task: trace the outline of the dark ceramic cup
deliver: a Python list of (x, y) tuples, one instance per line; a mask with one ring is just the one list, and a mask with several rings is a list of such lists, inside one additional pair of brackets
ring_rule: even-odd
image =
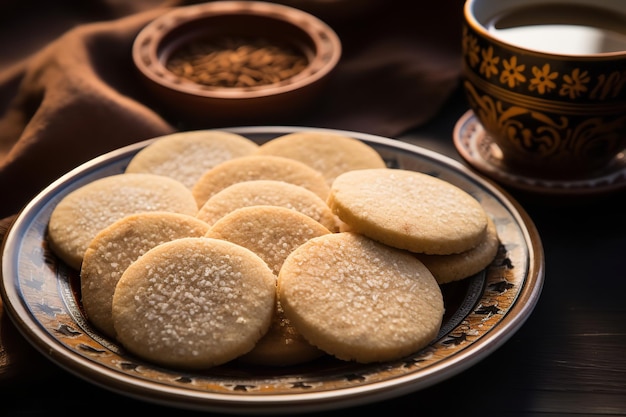
[(506, 166), (517, 172), (537, 176), (568, 179), (588, 177), (624, 155), (626, 144), (626, 1), (618, 0), (467, 0), (464, 7), (463, 48), (463, 86), (470, 106), (485, 130), (500, 149)]

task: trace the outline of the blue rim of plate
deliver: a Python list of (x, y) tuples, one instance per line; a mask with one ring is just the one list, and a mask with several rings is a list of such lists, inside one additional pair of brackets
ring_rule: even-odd
[(442, 287), (448, 312), (438, 337), (426, 348), (400, 360), (374, 364), (358, 364), (325, 357), (311, 363), (287, 368), (265, 368), (233, 363), (203, 371), (185, 372), (162, 368), (130, 356), (119, 345), (95, 331), (83, 315), (77, 290), (78, 273), (58, 260), (46, 245), (46, 227), (52, 209), (66, 194), (87, 183), (102, 177), (121, 173), (132, 156), (155, 139), (148, 140), (121, 148), (98, 157), (72, 170), (47, 187), (22, 210), (6, 236), (3, 248), (2, 275), (2, 295), (9, 315), (25, 338), (54, 363), (85, 380), (114, 392), (149, 402), (186, 409), (230, 413), (257, 414), (281, 414), (330, 410), (381, 401), (426, 388), (460, 373), (494, 352), (520, 328), (533, 311), (542, 290), (544, 277), (544, 255), (540, 237), (532, 221), (520, 205), (501, 189), (447, 156), (396, 140), (357, 132), (318, 128), (269, 126), (219, 129), (239, 134), (261, 143), (287, 133), (310, 130), (331, 132), (354, 137), (372, 146), (383, 156), (389, 167), (420, 171), (451, 182), (474, 196), (494, 219), (501, 241), (499, 253), (489, 267), (472, 277)]

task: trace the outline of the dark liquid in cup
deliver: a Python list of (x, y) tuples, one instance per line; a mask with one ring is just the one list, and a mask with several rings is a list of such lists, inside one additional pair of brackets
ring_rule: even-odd
[(528, 49), (551, 53), (577, 55), (613, 52), (626, 52), (626, 15), (603, 9), (590, 6), (572, 5), (555, 5), (545, 4), (512, 9), (495, 17), (486, 24), (487, 29), (500, 39), (511, 44)]

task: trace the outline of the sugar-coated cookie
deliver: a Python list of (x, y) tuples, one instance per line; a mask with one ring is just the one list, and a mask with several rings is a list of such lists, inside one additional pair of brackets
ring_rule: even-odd
[(228, 241), (201, 237), (177, 239), (154, 247), (129, 266), (119, 280), (113, 298), (112, 313), (117, 339), (128, 351), (142, 358), (164, 366), (198, 370), (226, 363), (251, 350), (269, 327), (275, 307), (276, 277), (263, 260), (251, 251)]
[(193, 216), (179, 213), (167, 212), (144, 212), (126, 216), (100, 231), (90, 243), (85, 253), (81, 267), (80, 278), (82, 303), (87, 317), (94, 326), (111, 338), (115, 338), (111, 309), (112, 301), (116, 285), (126, 268), (140, 256), (159, 244), (176, 239), (186, 237), (203, 237), (209, 229), (209, 225)]
[(325, 355), (325, 352), (309, 343), (294, 327), (291, 323), (285, 316), (281, 304), (277, 301), (272, 323), (268, 331), (259, 341), (251, 351), (238, 358), (241, 362), (257, 365), (283, 367), (297, 365), (311, 361)]
[[(207, 233), (207, 237), (224, 239), (250, 249), (262, 258), (277, 276), (286, 257), (295, 249), (312, 238), (331, 233), (328, 229), (306, 215), (284, 207), (274, 206), (251, 206), (238, 209), (218, 220)], [(262, 365), (285, 366), (304, 362), (320, 356), (324, 353), (309, 344), (293, 327), (283, 314), (281, 305), (277, 303), (272, 324), (268, 332), (251, 352), (243, 357), (244, 361)]]
[(278, 278), (278, 296), (286, 317), (290, 320), (296, 330), (312, 344), (340, 359), (366, 363), (398, 359), (424, 347), (434, 340), (441, 326), (444, 311), (443, 298), (439, 285), (428, 269), (410, 253), (380, 243), (356, 233), (345, 232), (324, 235), (310, 240), (297, 248), (286, 258)]
[(205, 237), (224, 239), (250, 249), (264, 260), (277, 276), (285, 259), (292, 250), (314, 237), (330, 233), (330, 231), (318, 222), (303, 214), (287, 208), (278, 206), (260, 205), (239, 208), (223, 217), (210, 227)]
[(198, 180), (192, 189), (193, 194), (196, 199), (198, 207), (202, 207), (210, 197), (225, 188), (235, 183), (252, 180), (276, 180), (288, 182), (309, 189), (325, 201), (328, 194), (329, 188), (322, 174), (304, 163), (288, 158), (264, 155), (252, 155), (237, 158), (221, 163), (208, 171)]
[(485, 237), (487, 226), (487, 214), (479, 202), (464, 190), (448, 182), (423, 173), (408, 170), (394, 169), (366, 169), (347, 172), (338, 176), (332, 185), (327, 202), (333, 213), (348, 226), (344, 229), (360, 233), (388, 245), (414, 252), (432, 254), (448, 254), (464, 252), (478, 245)]
[(66, 195), (56, 206), (51, 215), (48, 226), (48, 242), (53, 252), (72, 268), (79, 271), (86, 248), (98, 232), (118, 220), (130, 214), (151, 211), (161, 211), (176, 212), (196, 216), (198, 207), (190, 190), (179, 181), (161, 175), (141, 173), (125, 173), (102, 178), (87, 184)]
[(360, 140), (342, 134), (319, 131), (300, 131), (277, 137), (261, 145), (256, 153), (260, 155), (272, 155), (286, 157), (298, 160), (308, 165), (322, 173), (330, 186), (339, 174), (352, 170), (371, 168), (386, 168), (385, 162), (376, 150)]
[(338, 220), (332, 213), (325, 201), (321, 197), (304, 187), (278, 180), (251, 180), (237, 183), (229, 186), (213, 195), (198, 211), (197, 217), (211, 225), (224, 216), (238, 208), (261, 205), (271, 205), (285, 207), (299, 212), (313, 218), (331, 231), (337, 231), (339, 226)]
[(495, 225), (491, 218), (488, 216), (488, 224), (487, 233), (483, 241), (479, 243), (476, 247), (462, 253), (446, 255), (437, 255), (415, 254), (416, 257), (422, 261), (433, 274), (437, 280), (439, 284), (442, 284), (467, 278), (479, 272), (485, 268), (493, 261), (497, 254), (500, 243)]
[(216, 130), (198, 130), (181, 132), (159, 137), (136, 154), (130, 161), (125, 172), (137, 172), (150, 173), (167, 176), (177, 179), (191, 189), (196, 182), (205, 172), (224, 161), (254, 153), (258, 147), (256, 142), (237, 134)]

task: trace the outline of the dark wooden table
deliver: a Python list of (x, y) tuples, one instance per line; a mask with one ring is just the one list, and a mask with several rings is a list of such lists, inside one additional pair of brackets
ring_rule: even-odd
[[(328, 416), (340, 416), (367, 413), (371, 415), (520, 416), (626, 416), (626, 205), (623, 193), (590, 198), (555, 198), (525, 194), (507, 189), (529, 214), (538, 228), (545, 251), (545, 281), (542, 294), (533, 313), (522, 327), (503, 345), (489, 356), (465, 371), (433, 386), (411, 394), (364, 406), (319, 413)], [(12, 337), (32, 363), (33, 372), (26, 376), (15, 376), (14, 381), (0, 387), (0, 416), (71, 415), (133, 413), (144, 415), (151, 413), (172, 413), (177, 416), (206, 415), (210, 414), (169, 408), (113, 393), (67, 373), (49, 362), (36, 352), (5, 322), (3, 317), (3, 338)], [(467, 108), (461, 92), (453, 96), (439, 116), (431, 124), (398, 138), (461, 160), (452, 143), (453, 126)]]

